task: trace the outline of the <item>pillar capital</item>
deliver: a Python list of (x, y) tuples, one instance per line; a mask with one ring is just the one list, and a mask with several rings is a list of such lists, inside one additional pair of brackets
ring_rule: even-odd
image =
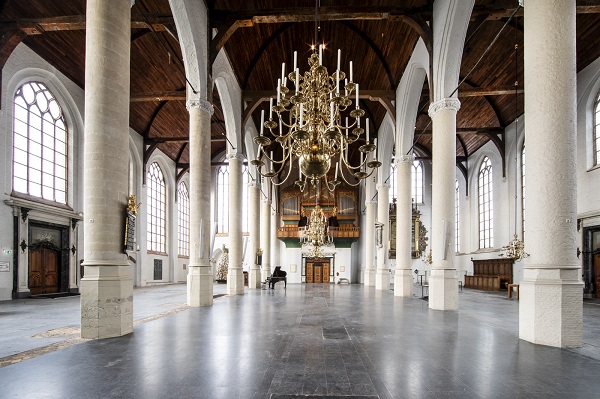
[(371, 205), (377, 205), (377, 201), (373, 200), (368, 200), (370, 201), (365, 201), (365, 204), (366, 206)]
[(391, 185), (390, 183), (378, 183), (376, 186), (377, 190), (384, 189), (390, 189)]
[(202, 110), (212, 116), (214, 112), (214, 108), (213, 106), (209, 101), (201, 99), (189, 99), (186, 103), (186, 107), (189, 111), (194, 108), (197, 108)]
[(244, 160), (245, 158), (245, 156), (243, 154), (239, 153), (228, 153), (226, 156), (227, 160), (239, 160), (240, 162)]
[(437, 113), (442, 110), (448, 110), (459, 111), (461, 103), (457, 98), (444, 98), (440, 100), (432, 103), (431, 103), (428, 110), (428, 113), (431, 118)]
[(271, 205), (271, 200), (267, 198), (265, 198), (261, 200), (261, 203)]
[(413, 163), (415, 159), (414, 155), (400, 155), (402, 156), (397, 156), (395, 159), (395, 164), (398, 165), (402, 163)]

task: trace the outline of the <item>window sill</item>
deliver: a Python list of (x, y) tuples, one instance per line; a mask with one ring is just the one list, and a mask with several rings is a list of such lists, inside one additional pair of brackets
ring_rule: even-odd
[(147, 254), (154, 255), (164, 256), (168, 256), (169, 255), (165, 252), (152, 251), (149, 250), (148, 249)]

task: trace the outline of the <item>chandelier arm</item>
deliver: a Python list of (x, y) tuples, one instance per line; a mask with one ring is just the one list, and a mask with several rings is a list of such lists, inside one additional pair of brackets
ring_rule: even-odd
[[(274, 179), (275, 176), (271, 177), (271, 181), (275, 186), (279, 186), (285, 183), (288, 179), (291, 173), (292, 167), (291, 152), (289, 156), (290, 158), (290, 159), (288, 163), (289, 164), (288, 171), (285, 178), (281, 181), (278, 183), (275, 182)], [(283, 169), (283, 164), (282, 167)]]

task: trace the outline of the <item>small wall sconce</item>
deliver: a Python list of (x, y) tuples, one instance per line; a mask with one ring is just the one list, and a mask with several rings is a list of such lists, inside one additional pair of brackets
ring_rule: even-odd
[(20, 244), (20, 247), (22, 251), (22, 253), (25, 253), (25, 249), (26, 250), (28, 246), (25, 240), (23, 238)]

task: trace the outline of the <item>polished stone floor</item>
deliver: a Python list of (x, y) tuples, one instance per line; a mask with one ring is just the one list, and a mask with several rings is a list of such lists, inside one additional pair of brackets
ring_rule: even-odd
[[(0, 301), (0, 398), (263, 398), (280, 399), (304, 397), (404, 398), (600, 398), (600, 305), (594, 301), (584, 302), (584, 348), (568, 350), (533, 345), (518, 339), (518, 302), (500, 295), (466, 290), (460, 293), (460, 309), (456, 311), (432, 311), (420, 297), (421, 289), (415, 285), (415, 297), (404, 299), (360, 285), (288, 285), (286, 291), (279, 283), (274, 290), (247, 290), (245, 295), (218, 297), (209, 308), (189, 308), (185, 306), (185, 285), (173, 285), (143, 288), (134, 290), (134, 334), (123, 337), (98, 341), (77, 339), (79, 297)], [(215, 294), (224, 293), (224, 285), (215, 285)]]

